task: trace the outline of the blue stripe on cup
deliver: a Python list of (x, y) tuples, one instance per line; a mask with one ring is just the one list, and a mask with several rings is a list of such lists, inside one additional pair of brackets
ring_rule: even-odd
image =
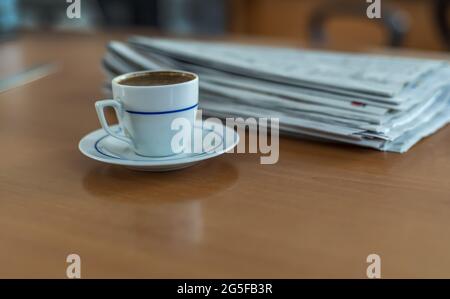
[(148, 115), (158, 115), (165, 114), (176, 113), (185, 111), (190, 110), (198, 106), (198, 103), (196, 103), (196, 104), (189, 107), (175, 110), (164, 111), (154, 112), (147, 112), (139, 111), (127, 110), (125, 111), (131, 114)]

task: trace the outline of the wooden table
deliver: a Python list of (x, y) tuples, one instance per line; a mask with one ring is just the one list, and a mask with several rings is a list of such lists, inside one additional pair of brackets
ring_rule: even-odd
[(103, 98), (100, 88), (103, 78), (99, 65), (110, 35), (52, 34), (48, 35), (31, 35), (0, 45), (0, 75), (7, 75), (39, 62), (55, 61), (60, 71), (46, 78), (0, 94), (0, 277), (66, 277), (66, 255), (76, 252), (81, 258), (82, 277), (237, 278), (328, 278), (339, 277), (366, 278), (366, 256), (376, 252), (381, 258), (382, 277), (450, 277), (450, 128), (445, 129), (421, 142), (406, 154), (401, 155), (348, 146), (284, 138), (280, 139), (280, 161), (274, 165), (260, 165), (258, 154), (228, 154), (181, 171), (166, 173), (143, 173), (107, 165), (88, 159), (79, 152), (77, 146), (81, 137), (99, 127), (93, 101)]

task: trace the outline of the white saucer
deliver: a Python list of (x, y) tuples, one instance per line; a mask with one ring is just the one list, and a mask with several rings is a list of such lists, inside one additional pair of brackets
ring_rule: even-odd
[[(185, 168), (200, 162), (220, 155), (234, 148), (239, 143), (239, 134), (232, 129), (222, 125), (220, 129), (211, 130), (204, 127), (206, 122), (203, 122), (201, 126), (196, 126), (194, 130), (202, 130), (202, 136), (212, 133), (218, 138), (213, 138), (220, 141), (212, 145), (206, 150), (196, 153), (183, 153), (165, 157), (147, 157), (136, 154), (129, 146), (128, 144), (109, 135), (102, 129), (97, 130), (90, 133), (82, 138), (79, 143), (79, 150), (86, 156), (95, 160), (109, 164), (121, 165), (133, 169), (147, 171), (167, 171)], [(110, 126), (114, 130), (121, 131), (118, 125)], [(233, 136), (231, 140), (226, 140), (227, 136)], [(219, 126), (215, 122), (214, 126)]]

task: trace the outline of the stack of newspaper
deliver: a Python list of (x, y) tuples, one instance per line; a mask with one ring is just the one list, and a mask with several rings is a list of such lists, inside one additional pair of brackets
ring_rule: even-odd
[(450, 119), (450, 65), (444, 61), (357, 54), (350, 54), (224, 43), (191, 41), (142, 37), (136, 36), (129, 39), (127, 43), (114, 41), (110, 43), (102, 64), (109, 78), (124, 73), (141, 70), (178, 69), (196, 72), (200, 78), (200, 106), (204, 114), (223, 118), (230, 117), (279, 117), (280, 132), (297, 136), (306, 136), (364, 146), (386, 151), (404, 152), (420, 140), (444, 126)]

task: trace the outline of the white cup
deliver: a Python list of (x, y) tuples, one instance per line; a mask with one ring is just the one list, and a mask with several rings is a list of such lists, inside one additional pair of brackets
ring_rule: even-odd
[[(102, 128), (110, 135), (129, 144), (136, 153), (144, 156), (159, 157), (172, 155), (184, 151), (182, 144), (172, 144), (172, 139), (176, 133), (171, 127), (172, 122), (178, 118), (183, 118), (189, 121), (193, 129), (198, 102), (198, 76), (192, 73), (174, 70), (160, 70), (158, 71), (147, 71), (128, 73), (112, 79), (113, 99), (96, 101), (95, 106)], [(125, 85), (127, 78), (138, 76), (158, 76), (162, 73), (187, 77), (187, 81), (179, 83), (170, 83), (162, 85)], [(115, 110), (122, 132), (116, 132), (109, 127), (104, 114), (104, 107), (111, 107)]]

